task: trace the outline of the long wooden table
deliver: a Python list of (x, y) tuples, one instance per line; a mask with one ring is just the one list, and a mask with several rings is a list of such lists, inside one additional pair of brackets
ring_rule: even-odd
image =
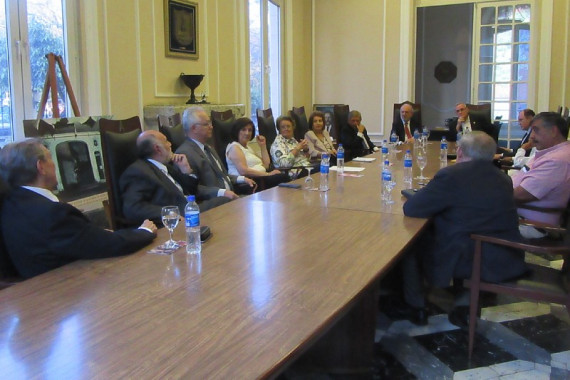
[[(93, 261), (79, 261), (0, 291), (0, 372), (3, 378), (254, 378), (275, 376), (314, 344), (375, 288), (379, 279), (426, 224), (427, 220), (404, 217), (394, 206), (390, 213), (373, 203), (379, 200), (379, 174), (367, 167), (362, 178), (344, 178), (344, 189), (331, 177), (331, 190), (324, 194), (280, 188), (243, 198), (204, 213), (201, 221), (211, 227), (214, 235), (198, 257), (188, 256), (183, 249), (170, 256), (159, 256), (146, 253), (150, 246), (131, 256)], [(153, 246), (167, 238), (165, 230), (160, 232)], [(175, 238), (184, 239), (183, 227), (178, 226)], [(394, 198), (399, 200), (399, 190), (394, 190)]]

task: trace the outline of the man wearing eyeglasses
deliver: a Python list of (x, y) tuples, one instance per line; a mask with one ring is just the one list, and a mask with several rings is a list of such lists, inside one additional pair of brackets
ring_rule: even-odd
[(186, 155), (188, 162), (199, 179), (199, 183), (197, 195), (199, 201), (211, 200), (212, 199), (221, 200), (225, 203), (239, 197), (234, 191), (235, 184), (244, 183), (255, 190), (256, 184), (252, 179), (242, 176), (236, 176), (228, 175), (226, 168), (216, 152), (207, 142), (212, 138), (213, 128), (210, 118), (203, 108), (195, 106), (189, 108), (184, 111), (182, 119), (182, 125), (187, 138), (183, 144), (176, 151), (177, 154), (182, 154)]

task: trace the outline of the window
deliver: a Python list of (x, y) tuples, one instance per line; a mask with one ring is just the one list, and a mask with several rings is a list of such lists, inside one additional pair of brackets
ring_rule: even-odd
[(249, 0), (250, 70), (251, 118), (257, 124), (256, 109), (262, 109), (271, 108), (275, 117), (281, 114), (282, 92), (281, 52), (282, 48), (281, 19), (282, 15), (280, 2), (267, 0)]
[[(0, 147), (9, 142), (23, 137), (22, 119), (36, 119), (48, 65), (45, 55), (50, 51), (67, 59), (64, 22), (65, 0), (0, 0), (0, 100), (1, 104), (0, 125)], [(62, 117), (67, 115), (66, 93), (61, 74), (57, 68), (58, 86), (59, 109)], [(43, 117), (48, 118), (52, 116), (53, 106), (49, 98)]]
[(501, 117), (502, 123), (500, 138), (509, 144), (511, 140), (519, 140), (523, 134), (518, 125), (517, 118), (519, 111), (525, 109), (530, 101), (531, 88), (534, 84), (529, 81), (529, 72), (531, 44), (531, 3), (527, 2), (523, 3), (512, 1), (503, 1), (499, 3), (489, 3), (477, 4), (477, 9), (475, 27), (475, 44), (477, 48), (474, 55), (474, 63), (475, 103), (491, 103), (494, 118)]

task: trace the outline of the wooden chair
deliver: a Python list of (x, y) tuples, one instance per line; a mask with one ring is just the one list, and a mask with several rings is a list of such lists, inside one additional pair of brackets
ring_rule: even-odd
[(235, 118), (232, 110), (231, 109), (221, 112), (215, 111), (211, 111), (211, 117), (213, 128), (213, 136), (215, 149), (227, 170), (226, 151), (226, 146), (232, 142), (232, 137), (231, 135), (233, 126), (235, 122)]
[[(526, 298), (541, 302), (555, 303), (565, 305), (570, 316), (570, 267), (568, 260), (570, 253), (570, 201), (565, 209), (553, 208), (549, 209), (527, 206), (525, 208), (547, 212), (564, 212), (562, 227), (557, 227), (531, 222), (521, 224), (530, 224), (561, 235), (559, 239), (524, 239), (520, 241), (513, 241), (477, 234), (470, 235), (475, 241), (472, 275), (468, 283), (470, 290), (469, 331), (468, 351), (469, 361), (471, 358), (474, 344), (479, 298), (479, 292), (484, 291), (499, 294), (505, 294), (517, 297)], [(565, 260), (561, 271), (536, 265), (529, 265), (531, 270), (529, 275), (515, 281), (498, 283), (485, 282), (481, 280), (482, 254), (483, 243), (500, 245), (533, 253), (555, 255), (562, 255)]]
[[(348, 126), (348, 115), (350, 111), (349, 105), (339, 104), (335, 104), (333, 107), (334, 123), (333, 127), (334, 127), (337, 138), (338, 145), (339, 144), (343, 143), (342, 138), (342, 129)], [(349, 162), (352, 158), (352, 154), (348, 148), (344, 145), (345, 153), (345, 162)]]
[(405, 101), (401, 103), (394, 103), (393, 107), (393, 121), (396, 122), (400, 117), (400, 109), (404, 104), (408, 104), (411, 105), (414, 112), (412, 118), (418, 125), (423, 126), (422, 122), (421, 113), (421, 104), (417, 103), (413, 103), (409, 101)]
[(305, 112), (305, 108), (306, 107), (302, 106), (298, 108), (294, 107), (289, 111), (290, 116), (291, 116), (295, 123), (294, 137), (298, 140), (304, 139), (305, 133), (309, 130), (309, 126), (307, 117)]
[[(1, 235), (1, 229), (0, 232), (0, 290), (8, 287), (13, 285), (18, 282), (24, 280), (19, 276), (17, 271), (13, 264), (11, 259), (4, 245), (4, 241)], [(0, 179), (0, 210), (1, 210), (3, 199), (5, 194), (9, 189), (2, 179)]]
[(263, 135), (266, 139), (266, 143), (268, 151), (270, 150), (271, 146), (275, 139), (277, 135), (277, 130), (274, 117), (273, 116), (271, 107), (265, 110), (257, 109), (256, 114), (257, 117), (259, 134)]
[(142, 129), (139, 117), (137, 116), (123, 120), (113, 120), (102, 118), (99, 121), (102, 151), (108, 195), (108, 203), (104, 202), (104, 206), (110, 226), (114, 230), (135, 225), (135, 223), (129, 221), (123, 216), (121, 196), (119, 182), (120, 177), (127, 167), (132, 163), (137, 160), (137, 155), (136, 140)]
[(165, 135), (167, 139), (171, 142), (173, 152), (184, 142), (186, 137), (182, 125), (180, 112), (170, 116), (158, 115), (158, 123), (159, 131)]

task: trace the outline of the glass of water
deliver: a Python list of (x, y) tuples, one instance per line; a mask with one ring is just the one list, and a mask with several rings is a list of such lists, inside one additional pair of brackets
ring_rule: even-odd
[(394, 204), (395, 202), (392, 198), (392, 191), (396, 184), (396, 182), (392, 180), (390, 181), (386, 181), (384, 182), (384, 186), (386, 190), (386, 197), (383, 201), (387, 204)]
[(312, 168), (311, 166), (308, 166), (304, 168), (308, 171), (308, 174), (306, 178), (305, 179), (304, 185), (304, 189), (309, 190), (310, 190), (314, 188), (314, 181), (311, 176), (311, 172)]
[(428, 180), (429, 178), (423, 176), (423, 169), (426, 167), (427, 163), (427, 156), (423, 149), (418, 149), (417, 153), (416, 154), (416, 161), (420, 170), (420, 176), (419, 176), (415, 178), (419, 180), (422, 181)]
[(169, 241), (166, 243), (169, 248), (175, 248), (179, 245), (174, 241), (172, 237), (173, 231), (176, 227), (179, 221), (180, 217), (179, 208), (176, 206), (166, 206), (162, 207), (161, 214), (163, 225), (168, 229), (169, 233)]

